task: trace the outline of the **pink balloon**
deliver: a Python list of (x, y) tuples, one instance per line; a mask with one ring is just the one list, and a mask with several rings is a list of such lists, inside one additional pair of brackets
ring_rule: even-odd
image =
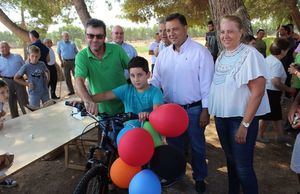
[(141, 128), (135, 128), (125, 133), (121, 138), (119, 143), (118, 148), (119, 155), (122, 160), (129, 165), (134, 166), (141, 166), (147, 163), (151, 158), (154, 152), (154, 143), (152, 137), (149, 132)]
[(179, 105), (170, 103), (171, 104), (165, 104), (160, 106), (149, 114), (149, 120), (154, 129), (158, 131), (161, 135), (163, 135), (167, 137), (175, 137), (179, 136), (184, 133), (188, 126), (189, 121), (187, 111)]

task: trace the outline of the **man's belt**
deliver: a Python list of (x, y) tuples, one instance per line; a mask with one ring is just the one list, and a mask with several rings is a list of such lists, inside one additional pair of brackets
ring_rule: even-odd
[(11, 77), (1, 76), (2, 78), (9, 79), (14, 79), (14, 77)]
[(192, 104), (179, 105), (185, 109), (187, 109), (193, 107), (202, 105), (202, 103), (200, 99), (199, 101), (191, 103)]
[(75, 59), (62, 59), (65, 61), (75, 61)]

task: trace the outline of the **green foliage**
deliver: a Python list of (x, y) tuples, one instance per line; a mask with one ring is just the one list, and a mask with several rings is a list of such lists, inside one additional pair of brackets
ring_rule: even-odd
[(84, 42), (84, 30), (82, 28), (72, 25), (67, 25), (63, 27), (62, 27), (57, 30), (47, 34), (47, 37), (51, 39), (55, 43), (60, 40), (61, 40), (61, 35), (63, 31), (67, 31), (69, 33), (70, 37), (70, 39), (76, 43), (76, 45), (80, 47)]
[(269, 49), (271, 45), (275, 38), (274, 36), (269, 36), (271, 37), (267, 37), (263, 39), (266, 43), (267, 47), (266, 55), (268, 55), (266, 56), (270, 55), (270, 53)]
[(22, 43), (20, 39), (15, 35), (7, 31), (3, 31), (5, 32), (0, 32), (0, 41), (4, 41), (8, 42), (11, 47), (21, 47), (22, 45)]
[(122, 9), (124, 13), (124, 17), (129, 19), (135, 22), (148, 22), (152, 18), (161, 18), (172, 13), (177, 12), (181, 13), (185, 15), (188, 22), (191, 26), (196, 25), (201, 25), (205, 24), (208, 19), (209, 13), (208, 0), (141, 0), (125, 0), (122, 5)]
[[(13, 0), (1, 0), (0, 7), (8, 11), (12, 9), (23, 10), (25, 11), (25, 20), (27, 29), (35, 29), (39, 31), (43, 36), (47, 31), (49, 24), (55, 24), (59, 21), (64, 20), (70, 21), (73, 19), (69, 17), (69, 13), (72, 1), (70, 0)], [(13, 20), (15, 18), (10, 18)]]

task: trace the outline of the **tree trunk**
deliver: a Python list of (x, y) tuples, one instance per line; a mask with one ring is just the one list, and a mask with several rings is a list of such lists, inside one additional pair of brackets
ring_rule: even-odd
[[(26, 26), (24, 14), (24, 9), (22, 5), (21, 8), (21, 28), (26, 29)], [(22, 40), (23, 50), (24, 55), (24, 59), (27, 59), (27, 44), (28, 46), (27, 42)]]
[(297, 0), (288, 0), (288, 6), (289, 6), (291, 11), (290, 14), (294, 22), (294, 25), (298, 28), (296, 29), (300, 30), (300, 14), (299, 9), (297, 5)]
[(75, 7), (77, 13), (83, 25), (85, 26), (87, 22), (91, 17), (89, 13), (86, 5), (84, 1), (85, 0), (72, 0), (72, 2)]
[(241, 18), (244, 24), (245, 29), (245, 33), (249, 34), (253, 34), (249, 15), (244, 4), (242, 0), (209, 0), (209, 3), (211, 14), (213, 17), (214, 23), (216, 24), (217, 30), (218, 32), (219, 30), (219, 25), (218, 25), (222, 16), (228, 15), (232, 14), (237, 15)]
[(27, 42), (31, 41), (29, 40), (28, 31), (22, 28), (17, 25), (9, 18), (8, 17), (3, 11), (0, 7), (0, 22), (4, 24), (8, 29), (22, 40)]

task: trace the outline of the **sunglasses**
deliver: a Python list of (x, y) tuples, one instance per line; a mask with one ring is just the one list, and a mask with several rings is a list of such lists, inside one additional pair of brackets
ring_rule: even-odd
[(103, 34), (86, 34), (87, 38), (90, 39), (94, 39), (95, 36), (96, 38), (97, 39), (102, 39), (106, 36)]

